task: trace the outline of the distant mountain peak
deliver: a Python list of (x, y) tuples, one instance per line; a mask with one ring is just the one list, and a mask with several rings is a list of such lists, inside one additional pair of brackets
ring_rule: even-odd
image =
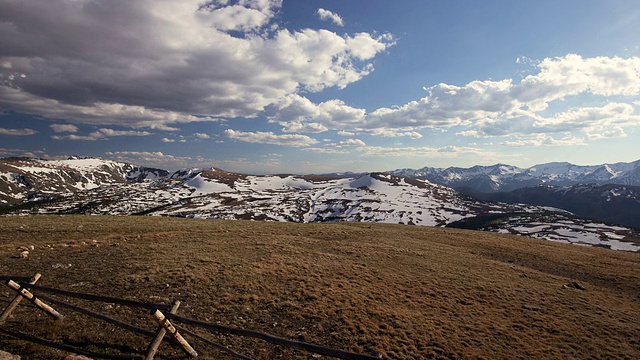
[[(0, 159), (0, 212), (14, 214), (69, 214), (156, 215), (200, 218), (311, 222), (355, 221), (430, 226), (459, 226), (586, 244), (595, 244), (617, 249), (639, 251), (640, 247), (633, 244), (634, 232), (628, 228), (607, 225), (575, 217), (569, 212), (550, 207), (479, 200), (428, 180), (378, 172), (367, 173), (347, 178), (312, 175), (251, 175), (229, 172), (214, 168), (207, 169), (195, 168), (182, 169), (171, 174), (165, 170), (149, 168), (102, 159), (78, 158), (63, 160), (31, 160)], [(607, 204), (635, 201), (639, 192), (629, 186), (593, 188), (586, 186), (579, 189), (549, 187), (548, 192), (560, 194), (578, 194), (580, 198), (595, 197)], [(471, 172), (460, 171), (460, 176), (477, 176), (477, 186), (500, 187), (505, 177), (518, 177), (514, 167), (498, 164), (490, 167), (477, 167)], [(448, 174), (456, 174), (451, 168)]]
[(534, 165), (528, 168), (521, 168), (514, 166), (500, 163), (489, 166), (482, 166), (478, 165), (467, 168), (455, 167), (449, 167), (445, 169), (427, 167), (419, 169), (400, 169), (387, 172), (400, 176), (413, 177), (428, 180), (432, 182), (455, 188), (471, 189), (478, 192), (489, 192), (510, 191), (524, 187), (541, 185), (566, 186), (584, 183), (602, 184), (607, 183), (616, 183), (630, 185), (640, 185), (640, 160), (630, 163), (621, 163), (583, 166), (572, 164), (568, 162), (552, 162)]

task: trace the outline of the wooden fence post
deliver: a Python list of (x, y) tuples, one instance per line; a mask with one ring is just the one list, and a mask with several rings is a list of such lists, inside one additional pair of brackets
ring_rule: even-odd
[(30, 301), (34, 304), (39, 308), (57, 320), (61, 320), (65, 317), (59, 313), (51, 307), (40, 300), (34, 295), (26, 289), (22, 287), (17, 283), (10, 279), (6, 284), (12, 289), (17, 292), (20, 296), (25, 298)]
[[(147, 349), (146, 354), (144, 360), (152, 360), (157, 352), (158, 348), (167, 332), (167, 328), (164, 323), (160, 323), (157, 330), (156, 334), (154, 338)], [(179, 300), (175, 300), (173, 303), (169, 313), (174, 314), (176, 313), (181, 303)], [(189, 345), (189, 349), (193, 352), (190, 352), (185, 348), (188, 354), (196, 358), (197, 354)], [(156, 309), (153, 314), (160, 311)], [(173, 336), (174, 334), (169, 333)]]
[(197, 357), (198, 354), (182, 336), (178, 331), (164, 315), (160, 310), (156, 310), (153, 315), (161, 326), (163, 326), (166, 330), (182, 347), (185, 352), (192, 357)]
[[(0, 325), (2, 325), (7, 319), (13, 311), (19, 304), (23, 298), (23, 296), (19, 294), (18, 294), (4, 310), (0, 316)], [(30, 280), (28, 284), (33, 285), (41, 278), (42, 275), (40, 273), (36, 273)]]

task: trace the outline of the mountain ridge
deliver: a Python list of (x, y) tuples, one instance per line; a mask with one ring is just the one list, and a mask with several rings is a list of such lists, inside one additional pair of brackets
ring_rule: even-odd
[[(377, 172), (346, 178), (316, 175), (252, 175), (230, 172), (215, 168), (204, 169), (200, 168), (183, 169), (173, 172), (94, 158), (58, 160), (23, 159), (0, 159), (0, 190), (1, 212), (9, 215), (32, 214), (91, 214), (114, 215), (148, 215), (216, 219), (262, 220), (306, 223), (346, 221), (353, 222), (374, 222), (429, 226), (467, 226), (478, 223), (477, 229), (524, 235), (557, 241), (586, 244), (624, 250), (640, 251), (640, 234), (634, 229), (583, 219), (563, 210), (546, 206), (480, 200), (445, 186), (425, 180)], [(492, 219), (489, 223), (469, 219)]]
[(627, 163), (623, 162), (595, 165), (577, 165), (566, 162), (553, 162), (534, 165), (528, 168), (521, 168), (514, 166), (500, 163), (488, 166), (477, 165), (469, 168), (453, 167), (444, 168), (428, 167), (417, 169), (406, 168), (387, 171), (389, 173), (400, 176), (419, 178), (454, 188), (470, 187), (480, 192), (497, 192), (510, 191), (525, 187), (541, 185), (568, 186), (588, 183), (599, 184), (615, 184), (640, 186), (640, 160)]
[[(553, 162), (535, 165), (528, 168), (519, 168), (511, 165), (499, 164), (488, 166), (476, 166), (469, 168), (458, 168), (454, 167), (444, 168), (400, 169), (387, 172), (400, 176), (411, 176), (451, 187), (463, 193), (483, 200), (557, 207), (571, 212), (583, 217), (634, 227), (640, 227), (640, 160), (628, 163), (622, 162), (607, 164), (582, 166), (564, 162)], [(604, 187), (616, 188), (614, 195), (608, 194)]]

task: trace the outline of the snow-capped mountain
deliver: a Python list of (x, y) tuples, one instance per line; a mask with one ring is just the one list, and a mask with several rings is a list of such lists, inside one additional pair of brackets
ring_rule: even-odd
[[(233, 219), (303, 222), (353, 221), (436, 226), (472, 227), (478, 229), (525, 235), (557, 241), (574, 242), (632, 251), (640, 251), (640, 234), (633, 229), (581, 219), (568, 212), (548, 207), (483, 201), (467, 196), (447, 187), (424, 180), (382, 173), (354, 174), (350, 177), (336, 177), (313, 175), (283, 175), (257, 176), (228, 172), (218, 169), (183, 169), (173, 173), (100, 159), (76, 158), (65, 160), (19, 159), (0, 159), (0, 208), (3, 214), (95, 214), (177, 216), (194, 218)], [(517, 168), (502, 166), (489, 170), (478, 167), (468, 171), (493, 175), (518, 172)]]
[(469, 168), (460, 168), (456, 167), (442, 168), (427, 167), (419, 169), (400, 169), (387, 172), (399, 176), (419, 178), (457, 189), (470, 189), (476, 192), (487, 193), (491, 192), (512, 191), (520, 188), (541, 185), (568, 186), (582, 184), (615, 184), (640, 186), (640, 160), (629, 163), (619, 163), (590, 166), (583, 166), (562, 162), (555, 162), (536, 165), (526, 169), (503, 164), (498, 164), (490, 166), (476, 166)]
[(140, 182), (151, 179), (160, 179), (167, 176), (168, 172), (164, 170), (147, 168), (124, 163), (92, 158), (71, 157), (65, 160), (48, 160), (28, 158), (6, 158), (0, 160), (0, 204), (17, 204), (27, 200), (34, 200), (77, 193), (78, 191), (94, 189), (105, 185), (120, 184), (133, 181)]
[(563, 162), (555, 162), (536, 165), (526, 169), (500, 164), (489, 166), (476, 166), (469, 168), (441, 168), (403, 169), (388, 172), (396, 175), (416, 177), (454, 188), (463, 193), (483, 200), (556, 207), (572, 212), (583, 217), (629, 226), (640, 227), (640, 160), (629, 163), (619, 163), (588, 166), (581, 166)]

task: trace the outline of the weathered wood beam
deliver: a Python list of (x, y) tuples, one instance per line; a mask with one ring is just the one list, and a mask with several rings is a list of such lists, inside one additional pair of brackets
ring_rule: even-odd
[[(163, 325), (159, 325), (157, 329), (156, 334), (152, 341), (149, 345), (145, 354), (145, 360), (153, 360), (154, 357), (167, 331)], [(180, 300), (175, 300), (172, 305), (169, 311), (171, 313), (176, 313), (181, 304)], [(157, 311), (157, 309), (154, 310)]]
[(51, 307), (40, 300), (37, 297), (17, 283), (10, 279), (6, 284), (10, 288), (15, 291), (23, 297), (30, 301), (39, 308), (57, 320), (61, 320), (65, 317), (59, 313)]
[(157, 310), (153, 314), (159, 325), (164, 327), (167, 332), (180, 344), (182, 348), (186, 353), (192, 357), (197, 357), (198, 355), (197, 353), (191, 346), (182, 336), (178, 331), (164, 315), (161, 311)]
[[(23, 297), (22, 295), (18, 294), (4, 310), (0, 316), (0, 325), (2, 325), (7, 319), (13, 311), (19, 304), (22, 301)], [(36, 273), (30, 280), (28, 284), (33, 285), (41, 278), (42, 275), (40, 273)]]

